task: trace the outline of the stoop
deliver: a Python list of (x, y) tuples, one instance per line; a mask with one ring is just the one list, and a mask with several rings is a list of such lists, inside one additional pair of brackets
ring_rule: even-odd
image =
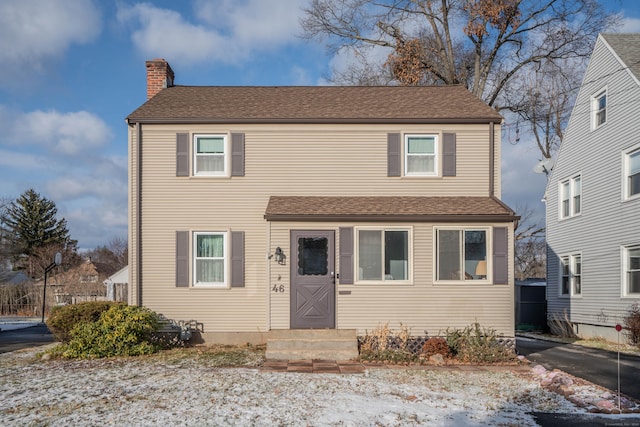
[(355, 359), (359, 356), (356, 329), (345, 330), (325, 329), (298, 329), (294, 330), (270, 330), (267, 340), (266, 358), (273, 360), (293, 360), (314, 359), (337, 360), (348, 360)]

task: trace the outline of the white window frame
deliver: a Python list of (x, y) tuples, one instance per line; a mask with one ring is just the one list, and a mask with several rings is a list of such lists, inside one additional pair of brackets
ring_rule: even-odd
[[(595, 130), (606, 124), (608, 120), (608, 103), (607, 88), (605, 87), (591, 96), (591, 126), (592, 130)], [(605, 117), (603, 123), (598, 123), (598, 117), (601, 112), (604, 112)], [(599, 108), (599, 100), (604, 96), (605, 98), (605, 104), (603, 109)]]
[[(192, 143), (193, 159), (193, 176), (219, 177), (228, 177), (230, 169), (230, 154), (229, 139), (227, 134), (194, 134)], [(198, 154), (197, 147), (197, 143), (200, 138), (222, 138), (223, 142), (224, 151), (222, 155), (216, 154), (211, 155), (207, 154)], [(223, 171), (198, 171), (198, 156), (210, 156), (223, 157)]]
[[(582, 213), (582, 205), (583, 195), (582, 174), (578, 173), (566, 179), (559, 181), (558, 192), (558, 212), (560, 220), (578, 216)], [(565, 200), (568, 204), (568, 212), (565, 212)]]
[(622, 277), (622, 297), (633, 298), (640, 298), (640, 293), (633, 293), (629, 292), (629, 285), (628, 274), (630, 270), (630, 256), (629, 251), (635, 249), (640, 249), (640, 243), (629, 245), (622, 247), (622, 273), (621, 271)]
[[(413, 280), (413, 227), (395, 227), (373, 226), (364, 226), (360, 227), (354, 227), (355, 264), (355, 284), (388, 284), (392, 285), (405, 284), (411, 284)], [(407, 260), (407, 278), (404, 280), (393, 280), (385, 278), (384, 272), (382, 272), (382, 280), (363, 280), (359, 279), (360, 275), (359, 271), (360, 265), (360, 256), (359, 235), (360, 231), (381, 231), (384, 240), (384, 233), (388, 231), (402, 231), (407, 233), (407, 243), (408, 247)], [(385, 263), (384, 242), (383, 242), (383, 247), (381, 263), (384, 268)]]
[[(192, 286), (195, 288), (229, 288), (230, 248), (230, 240), (228, 231), (194, 231), (192, 234)], [(222, 259), (224, 271), (223, 274), (224, 278), (222, 282), (197, 282), (197, 259)], [(207, 257), (198, 257), (197, 242), (197, 237), (201, 235), (218, 235), (223, 236), (223, 249), (224, 253), (222, 257), (211, 258)]]
[[(489, 284), (493, 283), (492, 273), (493, 269), (492, 229), (491, 227), (471, 227), (453, 226), (451, 227), (434, 227), (433, 250), (433, 277), (434, 283), (439, 284)], [(460, 279), (439, 279), (439, 259), (438, 244), (439, 238), (438, 234), (440, 230), (455, 231), (461, 231), (462, 244), (460, 246), (460, 260), (464, 264), (464, 254), (465, 250), (464, 245), (464, 233), (468, 231), (484, 231), (486, 240), (486, 254), (485, 256), (487, 276), (483, 279), (466, 279), (463, 273)], [(461, 273), (464, 271), (461, 268)]]
[[(404, 134), (404, 176), (411, 177), (435, 177), (439, 176), (439, 170), (440, 154), (439, 150), (440, 146), (439, 142), (440, 134)], [(412, 138), (421, 138), (419, 137), (434, 138), (434, 154), (409, 154), (409, 139)], [(408, 172), (408, 156), (425, 157), (433, 157), (434, 161), (434, 168), (433, 172)]]
[[(581, 252), (576, 252), (574, 253), (564, 254), (559, 256), (559, 268), (558, 275), (559, 279), (558, 284), (558, 293), (559, 297), (567, 298), (572, 297), (581, 297), (583, 293), (582, 290), (584, 281), (582, 280), (583, 276), (583, 257)], [(563, 290), (564, 278), (566, 276), (568, 280), (568, 291), (566, 294)], [(579, 292), (576, 292), (576, 286), (579, 282), (580, 287)], [(580, 262), (580, 267), (578, 272), (577, 263), (578, 259)], [(568, 266), (567, 273), (565, 276), (565, 266)]]
[(623, 195), (623, 200), (632, 200), (640, 198), (640, 192), (633, 195), (630, 194), (630, 187), (629, 183), (631, 174), (630, 167), (630, 159), (632, 155), (640, 155), (640, 144), (639, 144), (624, 152), (623, 153), (623, 186), (622, 186), (624, 194)]

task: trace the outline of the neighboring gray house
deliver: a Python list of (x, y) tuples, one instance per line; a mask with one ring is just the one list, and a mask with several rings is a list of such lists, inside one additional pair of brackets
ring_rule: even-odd
[(640, 301), (640, 34), (601, 34), (597, 40), (546, 190), (547, 250), (547, 293), (549, 318), (566, 315), (578, 336), (616, 339), (615, 324), (622, 323), (629, 306)]

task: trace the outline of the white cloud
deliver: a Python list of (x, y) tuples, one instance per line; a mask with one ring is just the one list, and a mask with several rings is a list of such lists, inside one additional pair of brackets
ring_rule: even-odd
[(135, 45), (147, 58), (164, 57), (175, 63), (192, 64), (210, 62), (237, 63), (261, 51), (278, 49), (284, 44), (295, 42), (299, 18), (302, 14), (300, 1), (263, 0), (223, 1), (214, 2), (196, 1), (194, 5), (194, 16), (201, 22), (193, 23), (176, 11), (159, 8), (149, 3), (139, 3), (132, 6), (119, 4), (117, 15), (119, 23), (132, 26), (132, 39)]
[(640, 32), (640, 18), (632, 18), (626, 17), (628, 18), (623, 18), (621, 27), (620, 28), (620, 32), (625, 33), (636, 33)]
[(101, 20), (100, 13), (92, 0), (22, 0), (18, 1), (0, 1), (0, 68), (3, 68), (3, 80), (5, 85), (9, 77), (24, 78), (25, 73), (46, 71), (50, 61), (58, 58), (64, 54), (70, 45), (87, 43), (95, 39), (101, 31)]
[[(54, 110), (48, 111), (35, 111), (27, 113), (21, 113), (9, 112), (4, 108), (0, 113), (0, 123), (13, 123), (5, 128), (5, 132), (9, 134), (8, 143), (24, 146), (36, 145), (44, 148), (45, 152), (64, 155), (77, 155), (83, 153), (92, 152), (106, 144), (112, 137), (111, 131), (103, 120), (91, 113), (85, 111), (62, 113)], [(11, 117), (12, 121), (6, 118)]]

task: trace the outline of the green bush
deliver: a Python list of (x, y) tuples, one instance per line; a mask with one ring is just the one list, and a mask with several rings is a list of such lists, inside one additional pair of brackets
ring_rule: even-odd
[(100, 317), (102, 313), (108, 310), (115, 305), (124, 305), (124, 303), (118, 303), (103, 301), (95, 301), (71, 305), (57, 306), (53, 308), (51, 314), (48, 318), (46, 323), (49, 329), (57, 340), (65, 343), (71, 341), (71, 330), (80, 323), (93, 322), (97, 321)]
[(634, 303), (629, 309), (626, 317), (624, 318), (625, 334), (630, 344), (640, 347), (640, 306), (638, 303)]
[(96, 358), (120, 356), (134, 356), (155, 353), (159, 347), (150, 342), (151, 334), (159, 329), (158, 314), (144, 307), (130, 306), (119, 304), (113, 306), (101, 314), (100, 318), (94, 322), (80, 322), (71, 331), (72, 339), (54, 352), (68, 358)]
[(446, 341), (457, 359), (463, 362), (476, 363), (491, 363), (513, 361), (515, 357), (514, 351), (500, 342), (499, 337), (494, 329), (481, 327), (477, 322), (462, 329), (446, 330)]

